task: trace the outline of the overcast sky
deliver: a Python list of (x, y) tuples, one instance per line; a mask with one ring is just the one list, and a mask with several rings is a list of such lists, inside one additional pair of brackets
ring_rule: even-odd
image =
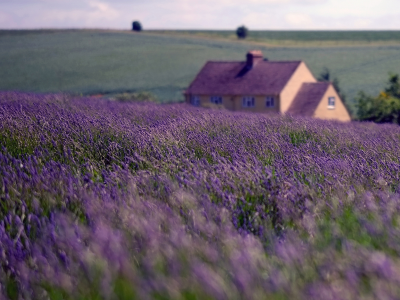
[(395, 29), (400, 30), (400, 0), (204, 0), (200, 1), (194, 0), (0, 0), (0, 29), (45, 28), (96, 28), (129, 29), (133, 20), (139, 20), (145, 29), (234, 29), (238, 26), (244, 24), (250, 29), (317, 29)]

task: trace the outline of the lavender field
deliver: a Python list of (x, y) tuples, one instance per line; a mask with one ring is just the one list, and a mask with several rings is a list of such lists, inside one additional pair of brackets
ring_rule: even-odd
[(364, 123), (344, 123), (199, 109), (182, 104), (124, 103), (81, 98), (76, 99), (63, 95), (41, 95), (0, 91), (0, 298), (13, 299), (341, 299), (398, 299), (400, 295), (400, 130), (399, 126)]

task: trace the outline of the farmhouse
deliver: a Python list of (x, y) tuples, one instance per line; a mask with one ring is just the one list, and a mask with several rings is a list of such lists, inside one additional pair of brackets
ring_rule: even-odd
[(196, 106), (203, 106), (211, 103), (223, 106), (227, 109), (235, 111), (278, 113), (326, 119), (333, 119), (343, 121), (350, 121), (350, 116), (334, 87), (331, 82), (318, 82), (303, 61), (271, 61), (264, 59), (261, 51), (249, 51), (247, 55), (247, 61), (240, 62), (209, 61), (204, 66), (185, 92), (185, 101)]

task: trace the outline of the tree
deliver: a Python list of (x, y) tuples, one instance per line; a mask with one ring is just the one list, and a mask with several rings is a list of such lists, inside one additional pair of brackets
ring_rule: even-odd
[(322, 71), (319, 75), (317, 79), (318, 81), (323, 82), (332, 82), (333, 85), (338, 94), (349, 113), (352, 114), (353, 112), (351, 108), (348, 104), (347, 101), (346, 96), (342, 91), (339, 85), (339, 80), (335, 77), (336, 78), (331, 78), (330, 70), (328, 68), (324, 67)]
[(142, 31), (142, 26), (140, 22), (138, 21), (134, 21), (132, 24), (132, 30), (135, 31)]
[(400, 124), (400, 87), (399, 76), (394, 74), (390, 74), (385, 91), (382, 91), (378, 96), (374, 97), (367, 95), (363, 92), (360, 92), (356, 100), (357, 114), (359, 120), (364, 121), (372, 121), (378, 123), (389, 123)]
[(400, 82), (399, 75), (397, 74), (389, 74), (389, 79), (387, 83), (387, 85), (385, 89), (385, 93), (393, 97), (398, 98), (400, 99)]
[(243, 25), (239, 27), (238, 27), (236, 31), (236, 34), (239, 39), (245, 39), (247, 37), (248, 33), (248, 29)]

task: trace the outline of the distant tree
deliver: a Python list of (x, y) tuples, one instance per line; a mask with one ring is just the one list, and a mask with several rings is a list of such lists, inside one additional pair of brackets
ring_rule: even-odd
[(363, 92), (360, 92), (356, 100), (357, 114), (359, 120), (364, 121), (372, 121), (378, 123), (389, 123), (400, 124), (400, 87), (399, 76), (394, 74), (390, 74), (385, 90), (375, 97), (367, 95)]
[(385, 89), (385, 93), (392, 97), (399, 98), (400, 100), (400, 82), (399, 75), (397, 74), (389, 74), (389, 79), (387, 83), (387, 85)]
[(247, 37), (248, 33), (248, 29), (243, 25), (239, 27), (238, 27), (236, 31), (236, 34), (239, 39), (245, 39)]
[(352, 109), (349, 106), (347, 102), (346, 96), (341, 89), (339, 85), (339, 81), (336, 77), (334, 78), (331, 77), (330, 70), (326, 67), (324, 67), (322, 71), (319, 75), (317, 79), (318, 81), (323, 82), (332, 82), (333, 85), (338, 94), (346, 108), (349, 112), (351, 114), (353, 113)]
[(138, 21), (134, 21), (132, 24), (132, 30), (135, 31), (142, 31), (142, 26), (140, 22)]

